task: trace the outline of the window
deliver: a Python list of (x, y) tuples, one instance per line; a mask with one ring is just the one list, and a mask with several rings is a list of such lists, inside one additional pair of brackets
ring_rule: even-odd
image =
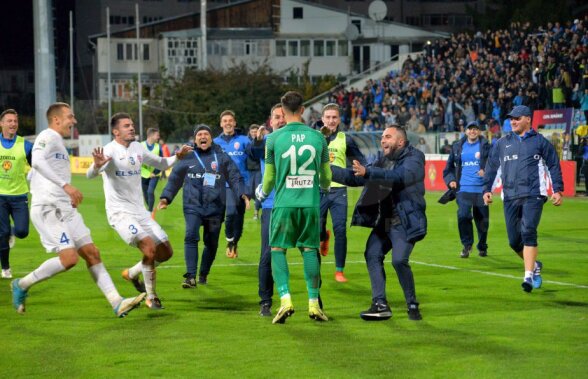
[(128, 60), (132, 60), (133, 58), (133, 45), (129, 43), (127, 43), (126, 46), (126, 59)]
[(311, 55), (310, 52), (310, 40), (301, 40), (300, 43), (300, 56), (302, 56), (307, 57)]
[(341, 41), (338, 41), (338, 46), (339, 50), (338, 52), (338, 56), (345, 57), (343, 56), (348, 56), (348, 42), (343, 40), (339, 40)]
[(149, 61), (150, 59), (150, 55), (149, 44), (143, 44), (143, 60), (145, 61)]
[(326, 56), (335, 56), (336, 54), (336, 41), (332, 40), (327, 40), (326, 43)]
[(124, 60), (124, 46), (122, 43), (118, 43), (117, 46), (117, 60), (121, 61)]
[(290, 40), (292, 41), (288, 41), (288, 56), (298, 56), (298, 41), (296, 40)]
[(286, 56), (286, 41), (284, 40), (276, 40), (276, 56), (280, 56), (282, 57)]
[(313, 44), (314, 46), (313, 55), (319, 57), (321, 57), (325, 55), (324, 52), (324, 40), (315, 40)]
[(361, 24), (361, 20), (352, 20), (351, 23), (356, 26), (357, 29), (360, 35), (362, 34)]
[(303, 19), (303, 8), (301, 7), (293, 7), (293, 19)]
[(250, 56), (254, 56), (258, 54), (257, 43), (256, 41), (250, 40), (245, 40), (244, 43), (244, 55)]

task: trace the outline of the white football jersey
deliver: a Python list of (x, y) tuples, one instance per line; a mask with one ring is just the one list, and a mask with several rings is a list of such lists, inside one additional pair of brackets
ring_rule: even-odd
[[(110, 217), (113, 213), (124, 212), (136, 215), (142, 215), (146, 212), (143, 198), (141, 182), (141, 165), (145, 164), (161, 170), (164, 170), (171, 166), (176, 160), (175, 156), (164, 158), (153, 154), (147, 150), (139, 142), (132, 142), (128, 148), (113, 140), (104, 147), (103, 152), (104, 155), (112, 159), (100, 169), (104, 183), (105, 203), (107, 214)], [(94, 172), (94, 164), (89, 168), (89, 172)]]
[[(71, 200), (69, 196), (62, 188), (65, 184), (71, 183), (71, 169), (69, 156), (64, 144), (62, 136), (52, 129), (47, 129), (38, 134), (33, 146), (32, 153), (32, 158), (33, 168), (30, 175), (30, 191), (32, 195), (31, 205), (48, 205), (71, 206)], [(47, 176), (42, 175), (40, 171), (46, 172)], [(34, 168), (39, 165), (44, 165), (40, 168)]]

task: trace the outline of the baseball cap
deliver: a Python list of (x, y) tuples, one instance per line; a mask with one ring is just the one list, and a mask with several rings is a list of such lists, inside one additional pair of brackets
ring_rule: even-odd
[(478, 123), (479, 122), (473, 121), (472, 121), (467, 124), (466, 128), (475, 128), (480, 129), (480, 127)]
[(527, 106), (521, 105), (517, 105), (519, 106), (515, 106), (507, 116), (511, 118), (516, 118), (524, 116), (529, 117), (533, 116), (532, 115), (531, 110)]

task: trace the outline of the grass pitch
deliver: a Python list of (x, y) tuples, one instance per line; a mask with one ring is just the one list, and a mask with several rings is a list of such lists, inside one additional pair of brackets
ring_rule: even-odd
[[(539, 231), (539, 255), (544, 264), (544, 287), (529, 294), (521, 291), (522, 261), (509, 250), (500, 200), (492, 204), (488, 257), (460, 258), (455, 203), (444, 206), (436, 203), (439, 193), (427, 193), (429, 229), (426, 239), (418, 243), (411, 257), (423, 322), (408, 321), (403, 297), (388, 254), (386, 261), (387, 293), (394, 317), (388, 321), (371, 323), (360, 320), (359, 312), (370, 307), (371, 295), (363, 254), (368, 228), (350, 227), (346, 274), (350, 281), (344, 284), (333, 281), (335, 268), (332, 247), (322, 266), (323, 280), (322, 295), (330, 322), (318, 323), (307, 317), (307, 300), (300, 253), (289, 251), (292, 293), (296, 313), (283, 325), (271, 325), (271, 318), (258, 317), (257, 272), (260, 227), (249, 210), (237, 261), (225, 258), (222, 233), (220, 247), (207, 284), (194, 290), (182, 290), (184, 225), (180, 197), (168, 210), (157, 212), (157, 219), (168, 233), (176, 254), (158, 269), (158, 292), (166, 309), (158, 312), (143, 307), (130, 313), (126, 319), (117, 319), (81, 262), (72, 270), (33, 287), (27, 300), (27, 312), (23, 317), (12, 310), (8, 279), (0, 281), (0, 332), (1, 377), (223, 377), (420, 378), (579, 378), (588, 376), (588, 229), (586, 225), (588, 198), (565, 199), (560, 209), (546, 203)], [(100, 178), (90, 181), (80, 176), (73, 180), (86, 196), (80, 209), (117, 287), (123, 296), (134, 295), (134, 289), (120, 277), (121, 270), (141, 259), (138, 250), (126, 246), (107, 224)], [(49, 257), (42, 248), (33, 226), (27, 240), (18, 240), (10, 256), (14, 277), (22, 277)], [(350, 213), (360, 190), (350, 190)], [(274, 295), (274, 313), (279, 301)]]

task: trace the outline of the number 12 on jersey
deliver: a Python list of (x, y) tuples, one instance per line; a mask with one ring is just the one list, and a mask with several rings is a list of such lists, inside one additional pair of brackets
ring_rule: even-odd
[[(289, 174), (286, 178), (286, 188), (294, 189), (297, 188), (313, 188), (314, 184), (314, 177), (317, 170), (307, 169), (313, 162), (316, 156), (316, 149), (311, 145), (303, 145), (296, 149), (296, 146), (291, 145), (289, 149), (281, 155), (281, 159), (289, 159), (290, 165), (290, 170)], [(304, 156), (307, 150), (309, 153), (308, 159), (304, 160), (298, 168), (298, 163), (297, 158)]]

